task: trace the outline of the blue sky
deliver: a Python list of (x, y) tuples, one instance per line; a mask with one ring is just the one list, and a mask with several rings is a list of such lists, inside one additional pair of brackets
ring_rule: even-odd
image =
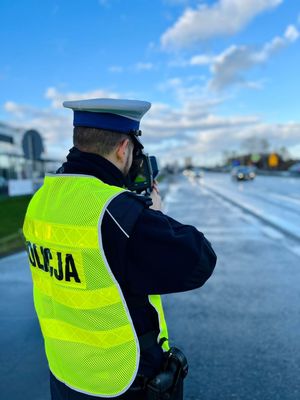
[(251, 136), (258, 145), (261, 139), (268, 139), (271, 151), (286, 146), (292, 156), (300, 158), (299, 80), (300, 52), (300, 3), (294, 0), (217, 0), (213, 1), (179, 0), (133, 0), (23, 1), (15, 2), (0, 0), (1, 57), (0, 66), (0, 120), (20, 127), (37, 129), (45, 137), (48, 157), (62, 158), (71, 145), (72, 129), (72, 116), (70, 111), (62, 108), (62, 100), (97, 97), (113, 97), (148, 100), (153, 105), (142, 121), (143, 139), (149, 151), (158, 155), (163, 161), (180, 160), (190, 155), (196, 162), (210, 164), (220, 161), (225, 151), (246, 150), (245, 144)]

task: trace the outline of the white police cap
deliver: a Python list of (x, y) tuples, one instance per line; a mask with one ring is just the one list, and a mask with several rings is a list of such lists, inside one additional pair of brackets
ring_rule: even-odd
[(116, 131), (124, 133), (135, 133), (139, 132), (139, 127), (140, 121), (143, 116), (151, 107), (151, 103), (145, 101), (120, 99), (100, 98), (95, 99), (68, 101), (63, 102), (64, 107), (72, 109), (74, 112), (74, 126), (84, 126)]

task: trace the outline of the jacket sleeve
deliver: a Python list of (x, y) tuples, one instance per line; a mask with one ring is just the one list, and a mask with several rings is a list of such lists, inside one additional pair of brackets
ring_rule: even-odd
[(133, 294), (162, 294), (185, 291), (201, 287), (211, 275), (214, 269), (216, 262), (216, 255), (209, 242), (195, 227), (188, 225), (184, 225), (160, 212), (146, 208), (141, 213), (135, 224), (127, 243), (127, 248), (126, 283)]

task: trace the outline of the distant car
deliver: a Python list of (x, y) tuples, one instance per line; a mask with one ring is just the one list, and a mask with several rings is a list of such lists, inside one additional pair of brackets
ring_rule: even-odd
[(297, 163), (293, 165), (287, 170), (289, 171), (291, 175), (295, 175), (300, 176), (300, 163)]
[(200, 168), (196, 168), (198, 169), (194, 169), (194, 176), (197, 178), (203, 178), (204, 176), (204, 171)]
[(255, 171), (252, 167), (246, 166), (237, 166), (239, 167), (234, 167), (231, 172), (231, 177), (239, 181), (244, 180), (252, 180), (254, 179), (256, 175)]
[(187, 177), (188, 177), (193, 175), (193, 171), (190, 169), (184, 169), (183, 174), (184, 175)]

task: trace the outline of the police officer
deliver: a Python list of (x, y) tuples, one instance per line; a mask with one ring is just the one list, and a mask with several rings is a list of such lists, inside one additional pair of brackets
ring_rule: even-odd
[(140, 120), (150, 107), (151, 103), (140, 101), (112, 99), (93, 99), (64, 102), (64, 106), (74, 110), (74, 146), (67, 155), (67, 160), (55, 174), (47, 174), (43, 185), (30, 202), (23, 227), (34, 286), (34, 302), (45, 343), (45, 348), (50, 370), (51, 395), (53, 400), (81, 400), (98, 398), (147, 399), (148, 382), (153, 382), (165, 365), (166, 356), (169, 352), (168, 333), (163, 311), (160, 295), (194, 289), (202, 286), (211, 275), (216, 263), (216, 256), (211, 246), (202, 233), (192, 226), (182, 224), (161, 212), (161, 200), (158, 187), (154, 182), (150, 197), (139, 195), (126, 190), (128, 174), (135, 156), (143, 147), (138, 137)]

